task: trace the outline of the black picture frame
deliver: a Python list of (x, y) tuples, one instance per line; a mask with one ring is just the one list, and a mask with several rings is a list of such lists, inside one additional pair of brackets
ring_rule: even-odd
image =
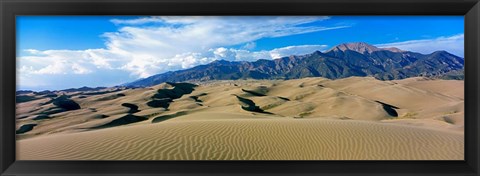
[[(480, 30), (480, 4), (478, 0), (201, 0), (49, 0), (0, 0), (0, 26), (1, 42), (0, 51), (1, 55), (0, 64), (1, 73), (0, 84), (0, 170), (1, 176), (20, 175), (248, 175), (333, 175), (337, 176), (346, 175), (439, 175), (447, 175), (478, 176), (480, 167), (479, 136), (479, 88)], [(465, 15), (465, 161), (459, 161), (15, 161), (15, 64), (16, 56), (15, 19), (16, 15)]]

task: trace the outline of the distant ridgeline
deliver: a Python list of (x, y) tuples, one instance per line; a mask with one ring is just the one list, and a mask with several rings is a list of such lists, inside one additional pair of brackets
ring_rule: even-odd
[(129, 83), (123, 86), (145, 87), (167, 82), (201, 81), (216, 80), (231, 80), (251, 78), (252, 79), (294, 79), (308, 77), (325, 77), (331, 79), (336, 79), (354, 76), (372, 76), (381, 80), (385, 80), (400, 79), (419, 76), (430, 77), (445, 79), (464, 79), (464, 58), (459, 57), (444, 51), (437, 51), (430, 54), (422, 54), (408, 51), (404, 51), (397, 48), (378, 48), (369, 44), (368, 43), (350, 43), (338, 45), (323, 53), (319, 51), (304, 55), (296, 56), (292, 56), (271, 60), (266, 60), (262, 59), (252, 62), (240, 61), (242, 62), (234, 62), (222, 60), (218, 60), (205, 65), (201, 65), (188, 69), (163, 73)]

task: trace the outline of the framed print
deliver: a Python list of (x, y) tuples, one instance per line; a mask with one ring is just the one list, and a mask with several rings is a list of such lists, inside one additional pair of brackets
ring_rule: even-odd
[(201, 2), (191, 1), (26, 1), (2, 1), (1, 92), (1, 175), (113, 175), (120, 174), (143, 175), (209, 175), (214, 174), (237, 175), (253, 174), (294, 175), (298, 174), (331, 175), (478, 175), (478, 108), (479, 8), (478, 1), (360, 1), (205, 1)]

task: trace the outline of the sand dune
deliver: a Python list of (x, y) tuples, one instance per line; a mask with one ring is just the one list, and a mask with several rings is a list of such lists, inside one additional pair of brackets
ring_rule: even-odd
[(454, 80), (446, 80), (434, 79), (419, 77), (415, 77), (417, 78), (411, 78), (400, 80), (395, 80), (394, 82), (400, 83), (408, 86), (435, 92), (446, 95), (456, 97), (462, 99), (464, 99), (464, 91), (458, 91), (464, 88), (464, 81)]
[[(253, 119), (249, 117), (239, 117), (235, 119), (223, 119), (167, 121), (160, 123), (117, 128), (57, 136), (42, 137), (18, 141), (19, 147), (18, 159), (34, 160), (38, 159), (57, 160), (94, 160), (98, 159), (107, 160), (278, 160), (380, 160), (384, 159), (403, 160), (418, 159), (422, 160), (441, 159), (463, 159), (463, 136), (459, 134), (419, 128), (360, 121), (347, 121), (316, 119)], [(211, 113), (202, 116), (216, 116)]]
[[(463, 159), (463, 137), (464, 115), (463, 81), (451, 80), (435, 80), (423, 78), (413, 78), (391, 81), (382, 81), (367, 77), (351, 77), (346, 79), (331, 80), (323, 78), (309, 78), (290, 80), (246, 80), (201, 82), (196, 86), (188, 84), (164, 83), (152, 87), (131, 89), (113, 88), (88, 92), (58, 92), (54, 95), (36, 95), (32, 93), (25, 95), (22, 103), (17, 104), (17, 122), (18, 158), (23, 159), (98, 159), (102, 160), (119, 159), (135, 160), (142, 159), (202, 159), (226, 160), (233, 159), (247, 160), (292, 159), (333, 160), (354, 159), (443, 159), (452, 160)], [(62, 95), (66, 104), (77, 104), (81, 109), (66, 109), (52, 103)]]

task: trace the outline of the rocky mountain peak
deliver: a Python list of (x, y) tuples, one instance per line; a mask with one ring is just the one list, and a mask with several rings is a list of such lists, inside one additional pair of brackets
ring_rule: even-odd
[(355, 51), (360, 53), (363, 54), (367, 53), (371, 53), (375, 51), (380, 51), (385, 50), (398, 53), (402, 52), (406, 52), (405, 51), (395, 47), (381, 48), (379, 48), (370, 44), (363, 42), (354, 42), (352, 43), (344, 43), (336, 46), (329, 50), (330, 51), (340, 51), (344, 52), (347, 50)]
[(354, 42), (352, 43), (346, 43), (338, 45), (332, 48), (331, 50), (338, 51), (343, 51), (350, 50), (358, 52), (363, 54), (364, 53), (372, 53), (372, 52), (381, 50), (381, 49), (367, 43), (363, 42)]
[(383, 50), (388, 50), (388, 51), (400, 53), (401, 52), (405, 52), (405, 51), (395, 47), (391, 47), (387, 48), (379, 48)]

